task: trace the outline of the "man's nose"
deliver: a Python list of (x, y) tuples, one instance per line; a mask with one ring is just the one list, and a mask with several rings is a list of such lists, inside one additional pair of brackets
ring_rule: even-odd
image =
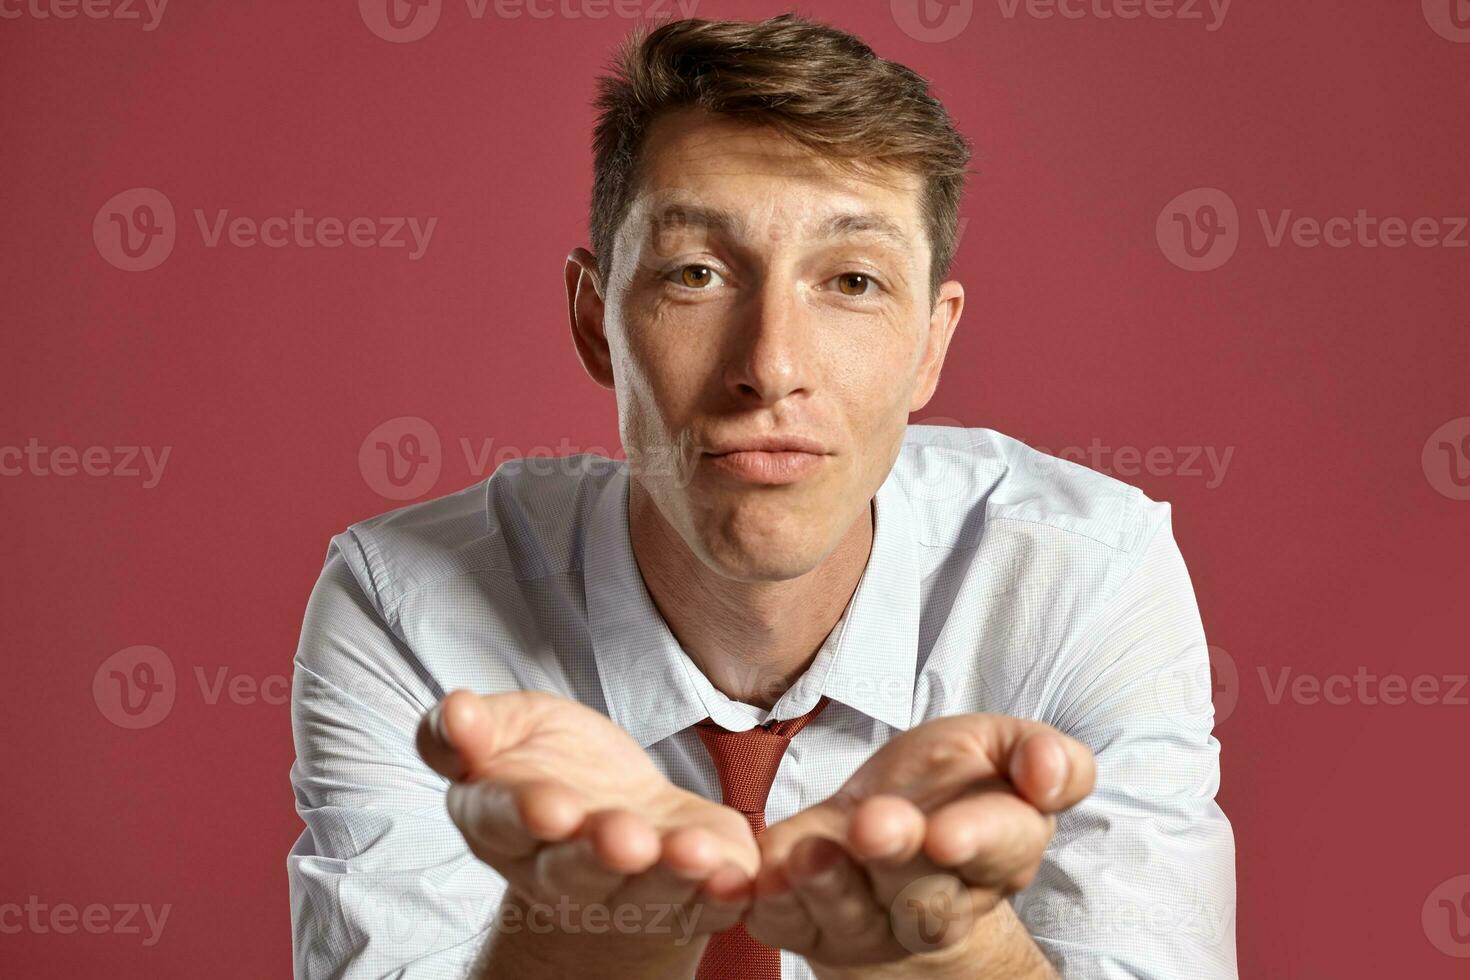
[(726, 376), (728, 389), (744, 400), (757, 400), (763, 404), (775, 403), (792, 394), (806, 391), (810, 388), (815, 346), (810, 313), (805, 308), (796, 283), (789, 278), (772, 276), (765, 280), (760, 290), (744, 307), (736, 324)]

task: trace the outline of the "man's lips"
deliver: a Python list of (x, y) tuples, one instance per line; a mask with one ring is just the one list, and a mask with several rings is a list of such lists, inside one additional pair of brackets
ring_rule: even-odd
[(771, 437), (771, 438), (747, 440), (738, 447), (721, 452), (706, 452), (711, 465), (724, 475), (748, 483), (775, 485), (794, 483), (813, 472), (828, 455), (817, 442), (803, 438)]

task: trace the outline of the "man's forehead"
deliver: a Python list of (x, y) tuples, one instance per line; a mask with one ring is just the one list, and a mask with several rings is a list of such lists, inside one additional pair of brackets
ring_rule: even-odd
[(638, 233), (682, 227), (702, 228), (748, 239), (757, 235), (799, 235), (810, 238), (862, 237), (898, 247), (916, 247), (924, 243), (919, 204), (920, 179), (914, 173), (894, 167), (873, 167), (857, 173), (796, 144), (769, 127), (739, 123), (703, 112), (682, 111), (659, 118), (651, 130), (640, 163), (640, 187), (629, 213), (641, 227)]
[(821, 241), (856, 238), (902, 249), (911, 248), (923, 243), (908, 220), (871, 203), (847, 198), (816, 203), (809, 199), (786, 203), (765, 196), (759, 199), (721, 203), (683, 188), (646, 195), (634, 216), (641, 234), (708, 233), (749, 242), (758, 238)]

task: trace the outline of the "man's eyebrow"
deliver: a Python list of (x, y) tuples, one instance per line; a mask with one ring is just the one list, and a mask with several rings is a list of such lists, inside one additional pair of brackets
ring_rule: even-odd
[[(669, 203), (651, 215), (650, 222), (656, 232), (686, 226), (744, 240), (749, 238), (746, 222), (741, 216), (726, 210), (688, 203)], [(837, 213), (829, 216), (816, 227), (815, 241), (869, 234), (880, 242), (900, 249), (911, 247), (911, 242), (903, 227), (882, 213), (860, 211)]]
[(880, 241), (899, 247), (907, 247), (910, 243), (908, 236), (896, 222), (884, 215), (872, 212), (845, 212), (830, 216), (818, 227), (820, 237), (833, 238), (864, 234), (871, 234)]

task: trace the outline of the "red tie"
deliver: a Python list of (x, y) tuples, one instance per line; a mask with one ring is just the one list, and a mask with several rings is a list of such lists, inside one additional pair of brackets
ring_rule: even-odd
[[(829, 701), (824, 695), (811, 711), (799, 717), (740, 732), (727, 731), (708, 719), (697, 724), (696, 730), (714, 762), (721, 783), (724, 804), (741, 812), (747, 819), (754, 835), (759, 835), (766, 829), (765, 809), (768, 796), (781, 761), (792, 738), (820, 713)], [(740, 922), (731, 927), (713, 934), (699, 964), (695, 980), (781, 980), (779, 951), (755, 940)]]

